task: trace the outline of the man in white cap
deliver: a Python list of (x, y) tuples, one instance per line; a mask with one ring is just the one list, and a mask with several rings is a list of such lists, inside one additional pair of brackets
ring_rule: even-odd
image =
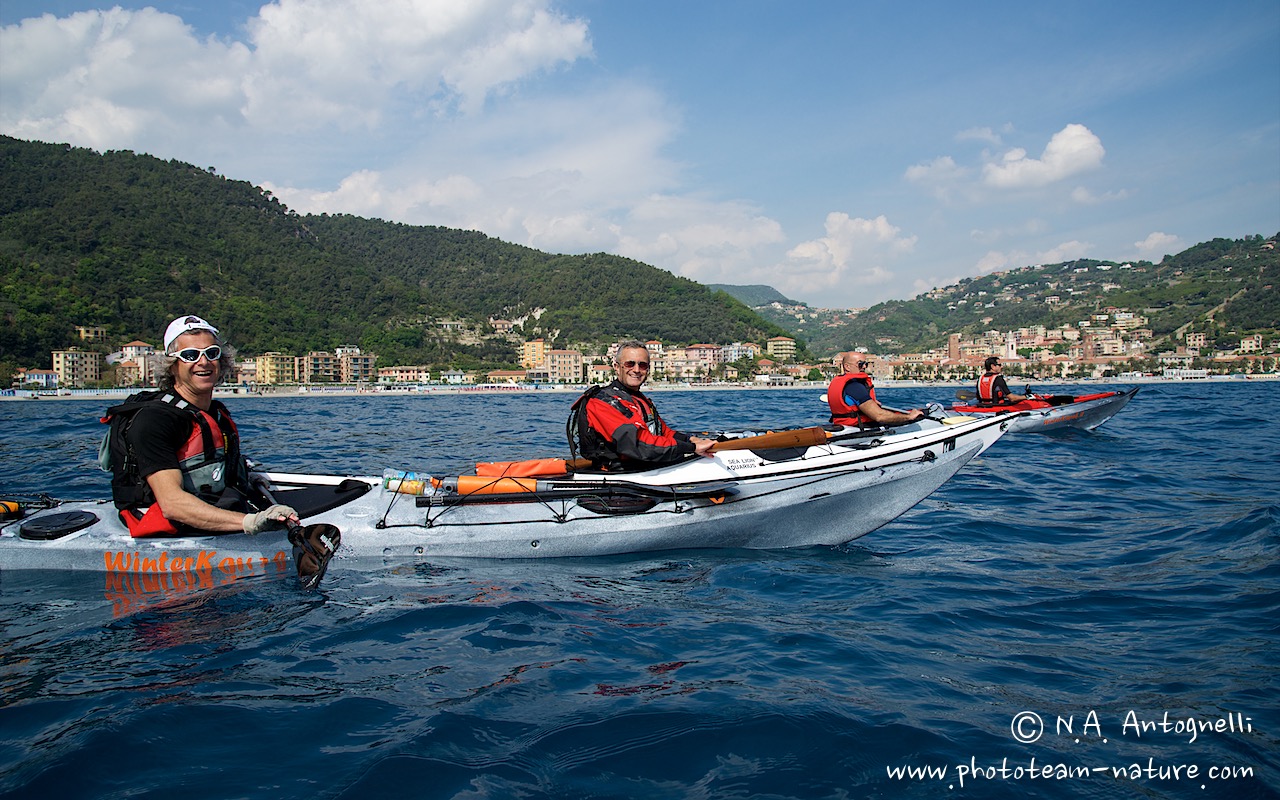
[(121, 517), (135, 537), (183, 533), (191, 531), (256, 533), (297, 521), (297, 513), (289, 506), (274, 504), (254, 512), (247, 472), (240, 452), (238, 432), (225, 406), (213, 398), (214, 388), (231, 372), (233, 352), (222, 343), (216, 328), (200, 317), (191, 315), (175, 318), (166, 329), (158, 380), (159, 391), (138, 393), (107, 412), (112, 425), (110, 456), (113, 496)]

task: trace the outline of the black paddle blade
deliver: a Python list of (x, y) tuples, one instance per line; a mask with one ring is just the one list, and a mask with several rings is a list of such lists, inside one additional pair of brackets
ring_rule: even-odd
[(976, 398), (976, 394), (972, 391), (968, 390), (957, 390), (955, 394), (956, 399), (964, 401), (972, 400)]
[(306, 590), (316, 589), (325, 574), (329, 563), (340, 546), (341, 540), (340, 528), (329, 524), (313, 524), (304, 527), (298, 526), (291, 526), (288, 536), (289, 541), (293, 544), (293, 556), (301, 585)]

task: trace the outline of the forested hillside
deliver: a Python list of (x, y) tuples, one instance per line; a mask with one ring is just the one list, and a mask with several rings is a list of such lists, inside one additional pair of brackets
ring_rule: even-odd
[(764, 306), (775, 302), (780, 304), (795, 305), (796, 301), (789, 299), (771, 286), (758, 284), (750, 285), (708, 284), (709, 288), (725, 292), (746, 305), (752, 307)]
[[(243, 353), (278, 351), (297, 354), (354, 343), (381, 356), (380, 363), (421, 363), (458, 366), (515, 365), (514, 343), (488, 331), (489, 318), (525, 320), (517, 334), (550, 338), (558, 346), (603, 343), (623, 337), (658, 338), (671, 343), (755, 341), (786, 333), (726, 294), (638, 262), (610, 255), (568, 256), (547, 254), (468, 231), (396, 224), (347, 216), (298, 216), (257, 186), (219, 176), (215, 170), (123, 151), (100, 154), (90, 150), (0, 137), (0, 364), (49, 368), (50, 350), (77, 344), (75, 325), (104, 325), (117, 345), (135, 338), (155, 342), (165, 321), (180, 313), (199, 313), (214, 321)], [(440, 321), (462, 322), (469, 331), (443, 330)]]

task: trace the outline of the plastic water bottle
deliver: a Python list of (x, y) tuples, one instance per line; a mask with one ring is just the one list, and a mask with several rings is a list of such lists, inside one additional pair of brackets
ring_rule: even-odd
[(402, 494), (415, 495), (426, 495), (432, 492), (429, 476), (419, 476), (417, 472), (386, 469), (383, 473), (382, 485), (388, 491)]

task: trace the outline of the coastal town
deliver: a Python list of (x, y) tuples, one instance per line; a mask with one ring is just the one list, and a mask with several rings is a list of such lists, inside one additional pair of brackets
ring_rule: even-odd
[[(1145, 317), (1127, 309), (1107, 308), (1072, 325), (1050, 328), (1038, 325), (1009, 330), (988, 330), (977, 336), (948, 335), (945, 346), (916, 353), (872, 353), (863, 348), (868, 371), (878, 380), (919, 381), (952, 381), (976, 378), (986, 357), (1000, 356), (1009, 375), (1039, 380), (1057, 380), (1154, 377), (1192, 379), (1221, 375), (1261, 375), (1276, 372), (1278, 343), (1259, 334), (1242, 337), (1236, 350), (1206, 352), (1205, 334), (1187, 331), (1173, 348), (1152, 350), (1153, 335)], [(597, 352), (555, 347), (546, 338), (520, 339), (509, 321), (490, 319), (487, 327), (519, 347), (520, 368), (491, 370), (438, 369), (428, 365), (378, 365), (379, 357), (353, 345), (298, 355), (273, 352), (237, 359), (233, 383), (256, 391), (271, 387), (346, 387), (370, 390), (436, 385), (467, 386), (577, 385), (607, 382), (611, 377), (612, 348)], [(829, 380), (837, 370), (833, 359), (797, 360), (797, 339), (777, 335), (760, 344), (754, 342), (673, 344), (653, 339), (645, 342), (653, 356), (653, 381), (661, 383), (697, 384), (720, 383), (774, 385)], [(113, 347), (103, 326), (76, 326), (82, 345), (51, 351), (52, 369), (18, 369), (8, 394), (18, 391), (54, 393), (81, 389), (121, 389), (155, 384), (148, 357), (156, 353), (155, 345), (138, 339)]]

